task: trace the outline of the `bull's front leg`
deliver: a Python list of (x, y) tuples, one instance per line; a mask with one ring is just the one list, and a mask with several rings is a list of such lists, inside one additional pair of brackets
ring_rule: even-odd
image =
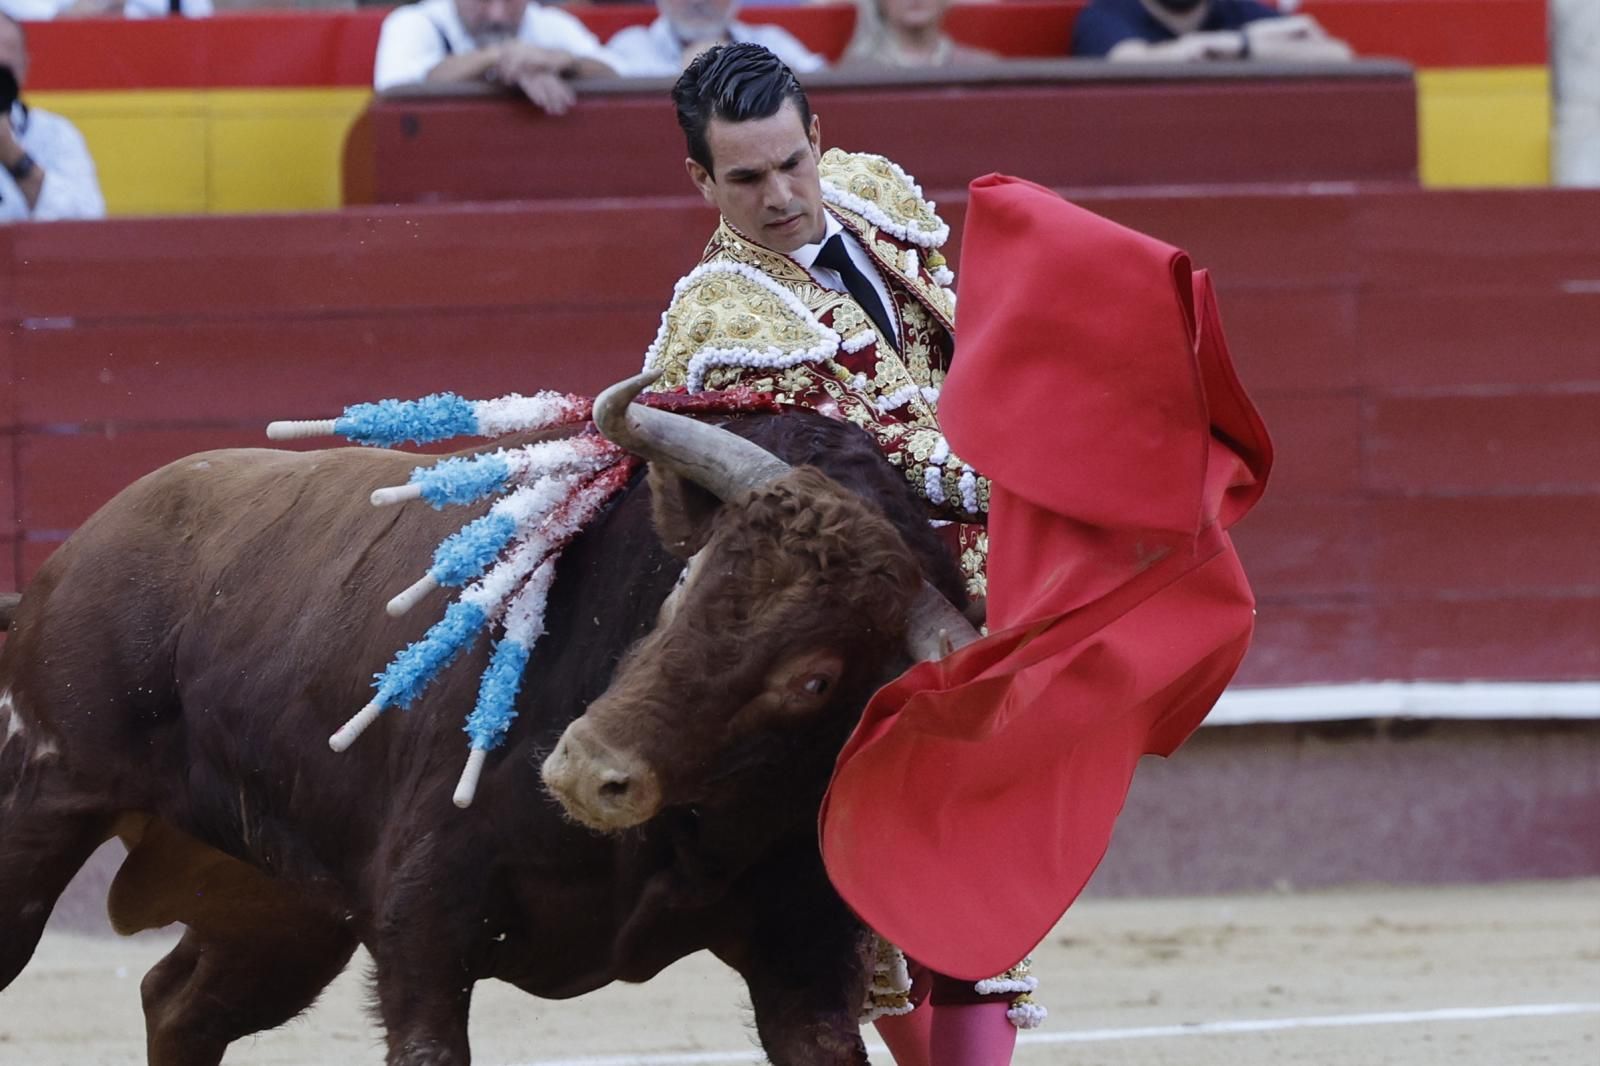
[(436, 852), (425, 844), (392, 871), (369, 946), (374, 962), (375, 998), (387, 1041), (386, 1066), (469, 1066), (471, 1057), (468, 1034), (468, 1020), (474, 983), (483, 975), (482, 936), (485, 893), (480, 879), (473, 872), (439, 860)]
[(448, 938), (436, 940), (420, 927), (413, 927), (409, 935), (373, 947), (377, 1008), (385, 1029), (387, 1045), (386, 1066), (469, 1066), (471, 1058), (468, 1036), (468, 1018), (475, 979), (458, 955), (447, 948)]
[(869, 980), (873, 939), (829, 884), (812, 840), (781, 861), (770, 865), (756, 887), (756, 925), (745, 954), (736, 964), (748, 985), (761, 1044), (774, 1066), (864, 1066), (869, 1062), (858, 1024)]

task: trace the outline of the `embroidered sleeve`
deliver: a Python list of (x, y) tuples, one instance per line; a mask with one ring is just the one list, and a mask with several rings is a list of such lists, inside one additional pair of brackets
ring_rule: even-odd
[(931, 503), (933, 518), (965, 522), (984, 522), (989, 508), (990, 482), (951, 451), (948, 443), (937, 427), (907, 423), (897, 435), (893, 446), (885, 445), (885, 451), (891, 463), (901, 468), (914, 489)]
[(870, 433), (891, 463), (902, 470), (916, 491), (931, 503), (931, 517), (956, 521), (982, 521), (988, 507), (989, 482), (952, 454), (938, 429), (933, 406), (939, 390), (930, 382), (924, 387), (906, 375), (868, 374), (845, 367), (876, 366), (870, 327), (851, 318), (852, 305), (831, 308), (833, 326), (827, 325), (790, 289), (748, 264), (712, 259), (679, 282), (654, 342), (646, 353), (645, 368), (663, 371), (655, 389), (686, 387), (691, 392), (745, 387), (773, 396), (779, 403), (805, 407), (854, 423)]
[[(645, 368), (664, 372), (658, 388), (685, 386), (692, 392), (715, 386), (708, 377), (717, 371), (755, 372), (757, 378), (831, 358), (840, 348), (839, 334), (824, 325), (789, 291), (749, 265), (715, 260), (701, 265), (678, 283), (655, 340), (646, 353)], [(753, 377), (741, 377), (740, 383), (755, 385)], [(726, 374), (717, 376), (718, 382), (728, 380)]]

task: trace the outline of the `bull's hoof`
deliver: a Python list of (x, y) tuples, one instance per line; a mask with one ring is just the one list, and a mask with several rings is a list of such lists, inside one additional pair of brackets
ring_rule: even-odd
[(409, 1041), (389, 1055), (386, 1066), (468, 1066), (470, 1059), (466, 1053), (460, 1052), (441, 1041)]

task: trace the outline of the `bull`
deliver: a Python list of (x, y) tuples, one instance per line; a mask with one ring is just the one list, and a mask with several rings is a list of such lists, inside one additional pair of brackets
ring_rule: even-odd
[(193, 455), (144, 477), (103, 507), (49, 558), (14, 609), (0, 659), (0, 989), (28, 963), (58, 895), (91, 853), (114, 835), (129, 848), (107, 895), (112, 924), (122, 934), (182, 922), (183, 937), (140, 983), (152, 1066), (218, 1064), (229, 1043), (304, 1012), (362, 944), (370, 953), (389, 1066), (453, 1066), (470, 1062), (467, 1021), (474, 982), (497, 977), (541, 998), (573, 997), (615, 981), (645, 981), (681, 956), (707, 949), (743, 976), (763, 1049), (778, 1064), (866, 1063), (857, 1018), (870, 972), (870, 936), (828, 884), (814, 823), (835, 758), (873, 690), (962, 631), (963, 582), (902, 476), (855, 427), (805, 411), (737, 415), (719, 426), (630, 403), (643, 378), (610, 389), (595, 408), (602, 431), (648, 460), (648, 469), (563, 554), (511, 737), (491, 758), (469, 811), (450, 803), (463, 746), (455, 711), (469, 704), (484, 654), (449, 671), (417, 710), (392, 713), (348, 752), (333, 754), (322, 740), (365, 698), (370, 678), (394, 649), (419, 636), (424, 611), (391, 620), (380, 606), (455, 521), (423, 508), (376, 510), (365, 503), (372, 490), (404, 479), (416, 457), (399, 452), (348, 448), (302, 453), (246, 448)]

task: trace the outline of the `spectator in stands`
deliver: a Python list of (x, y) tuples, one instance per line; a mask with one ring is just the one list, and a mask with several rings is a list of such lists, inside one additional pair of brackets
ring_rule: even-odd
[(1071, 52), (1074, 56), (1153, 61), (1257, 60), (1278, 61), (1346, 60), (1352, 56), (1348, 44), (1330, 37), (1312, 17), (1285, 14), (1257, 0), (1091, 0), (1075, 22)]
[(869, 0), (861, 9), (857, 31), (846, 53), (846, 65), (911, 69), (993, 62), (999, 59), (995, 54), (955, 42), (942, 29), (951, 0)]
[(213, 14), (213, 0), (176, 0), (176, 7), (173, 0), (0, 0), (0, 13), (24, 21), (43, 21), (61, 18), (94, 17), (109, 17), (146, 18), (179, 15), (189, 17), (204, 17)]
[(27, 105), (20, 99), (20, 87), (25, 83), (28, 65), (25, 35), (21, 24), (9, 16), (0, 13), (0, 222), (104, 217), (105, 208), (93, 161), (79, 131), (65, 118)]
[(614, 75), (616, 64), (597, 38), (576, 18), (565, 11), (526, 0), (420, 0), (392, 11), (383, 21), (376, 55), (373, 85), (380, 90), (407, 84), (485, 81), (519, 87), (534, 104), (553, 114), (565, 113), (576, 99), (569, 80)]
[(753, 43), (765, 46), (796, 73), (808, 73), (825, 68), (826, 59), (810, 51), (790, 33), (779, 26), (746, 24), (733, 19), (739, 0), (656, 0), (659, 16), (650, 25), (626, 27), (611, 38), (607, 46), (619, 61), (623, 75), (677, 77), (698, 54), (719, 43)]

